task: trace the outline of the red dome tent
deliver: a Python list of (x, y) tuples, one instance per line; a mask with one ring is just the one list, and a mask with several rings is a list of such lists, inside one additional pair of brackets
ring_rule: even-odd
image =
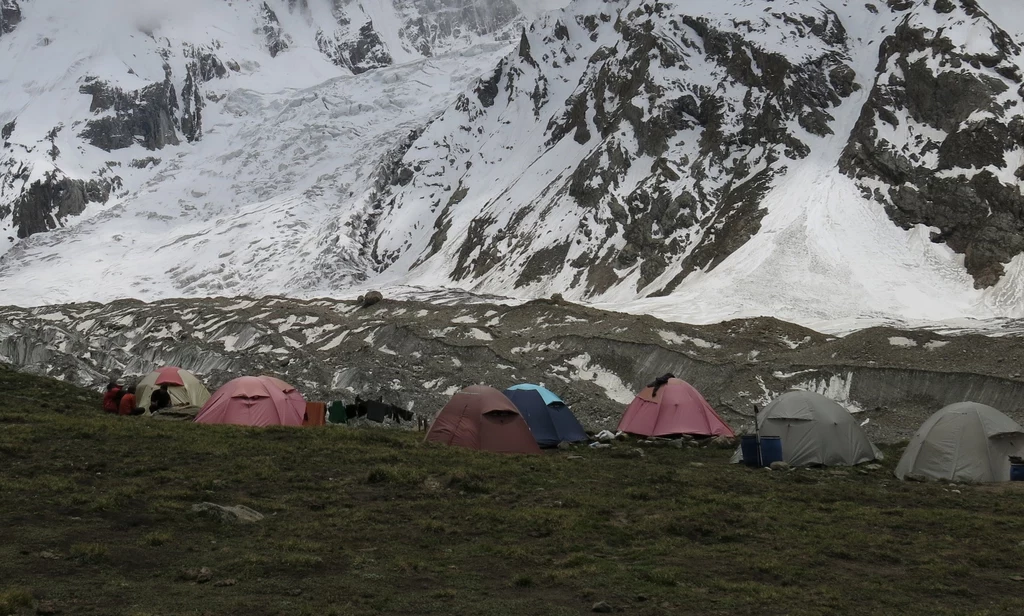
[(195, 419), (196, 423), (217, 424), (231, 424), (251, 426), (271, 426), (275, 425), (302, 426), (307, 403), (295, 388), (277, 378), (266, 376), (251, 377), (246, 376), (232, 380), (217, 390), (201, 409)]
[(504, 395), (494, 388), (483, 386), (470, 386), (455, 394), (436, 417), (426, 436), (427, 441), (479, 450), (506, 453), (540, 453), (540, 449), (527, 424), (514, 404)]
[(619, 431), (644, 436), (665, 436), (685, 434), (697, 436), (734, 436), (734, 432), (719, 416), (695, 388), (685, 381), (675, 378), (671, 378), (659, 386), (649, 386), (642, 390), (627, 408), (618, 426)]

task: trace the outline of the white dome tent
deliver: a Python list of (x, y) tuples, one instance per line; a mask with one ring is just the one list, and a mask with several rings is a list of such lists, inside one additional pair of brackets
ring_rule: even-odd
[(980, 403), (964, 402), (944, 407), (926, 420), (912, 438), (894, 473), (900, 479), (942, 480), (977, 483), (1010, 481), (1010, 456), (1024, 456), (1024, 428), (998, 410)]
[[(757, 414), (757, 433), (763, 437), (780, 437), (783, 451), (783, 460), (792, 466), (851, 466), (880, 459), (884, 456), (870, 441), (852, 414), (845, 407), (818, 393), (795, 389), (779, 396)], [(732, 461), (739, 462), (742, 454), (738, 450)]]

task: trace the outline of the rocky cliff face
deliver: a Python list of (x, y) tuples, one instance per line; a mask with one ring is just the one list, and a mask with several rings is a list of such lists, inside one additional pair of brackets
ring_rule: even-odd
[[(921, 224), (934, 228), (931, 238), (964, 255), (964, 263), (978, 287), (991, 287), (1004, 275), (1004, 265), (1024, 250), (1024, 198), (1019, 187), (1024, 175), (1024, 79), (1022, 75), (1024, 56), (1018, 42), (999, 26), (972, 0), (954, 3), (950, 0), (922, 6), (909, 3), (889, 3), (903, 16), (896, 30), (881, 42), (874, 86), (840, 162), (844, 172), (858, 179), (865, 195), (883, 204), (894, 222), (906, 228)], [(966, 27), (973, 34), (967, 39), (962, 32)]]
[(12, 33), (21, 20), (21, 10), (17, 0), (0, 0), (0, 37), (6, 34)]
[(112, 183), (108, 180), (73, 180), (55, 173), (50, 173), (43, 179), (32, 183), (14, 203), (10, 213), (19, 238), (25, 238), (33, 234), (60, 228), (70, 217), (80, 215), (89, 203), (106, 203), (111, 193)]

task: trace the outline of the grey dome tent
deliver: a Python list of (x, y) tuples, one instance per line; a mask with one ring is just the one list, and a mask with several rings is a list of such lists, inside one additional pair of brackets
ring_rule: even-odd
[(1010, 481), (1010, 456), (1024, 456), (1024, 428), (998, 410), (978, 403), (964, 402), (944, 407), (926, 420), (914, 435), (896, 468), (895, 475), (899, 478), (958, 481), (976, 483)]
[[(793, 466), (850, 466), (881, 459), (882, 455), (869, 440), (852, 414), (846, 408), (826, 397), (811, 391), (795, 390), (779, 396), (757, 414), (758, 435), (777, 437), (781, 439), (784, 461)], [(732, 461), (739, 462), (742, 455), (738, 450)]]

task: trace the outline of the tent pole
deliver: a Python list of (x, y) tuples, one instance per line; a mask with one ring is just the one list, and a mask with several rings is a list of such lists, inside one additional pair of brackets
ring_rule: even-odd
[(758, 420), (758, 408), (756, 404), (753, 405), (754, 415), (754, 422), (755, 440), (757, 452), (757, 459), (759, 468), (763, 467), (763, 460), (761, 452), (760, 443)]

